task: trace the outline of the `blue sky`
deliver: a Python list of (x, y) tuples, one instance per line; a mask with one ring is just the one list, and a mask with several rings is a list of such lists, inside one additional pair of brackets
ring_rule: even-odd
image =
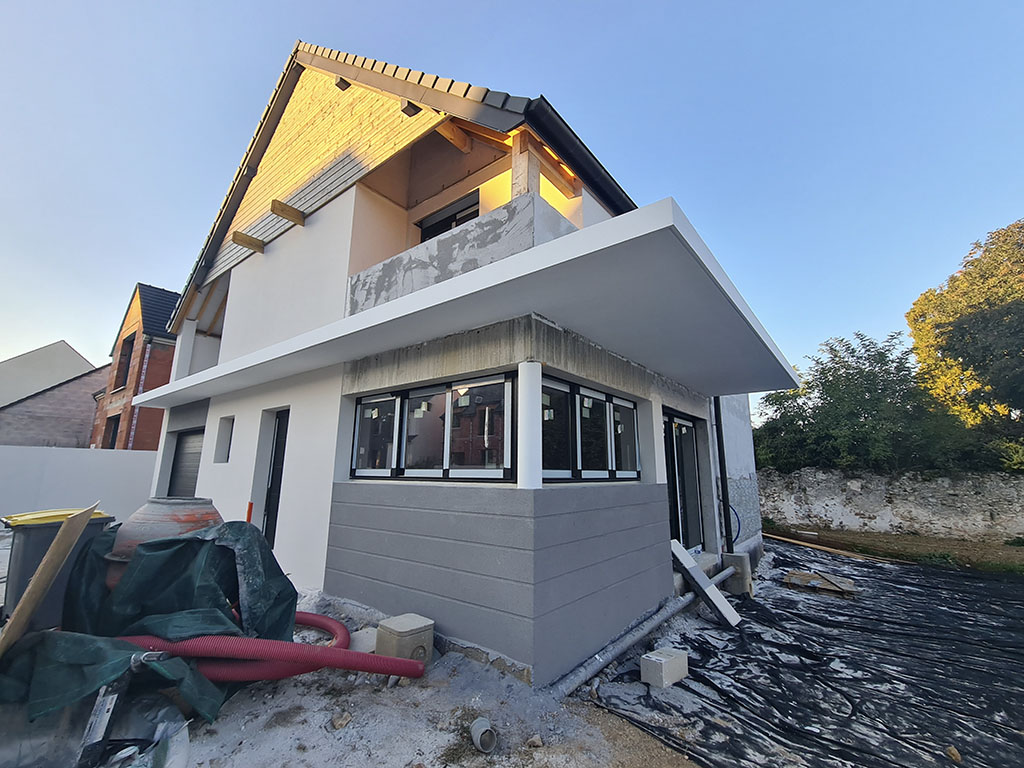
[(305, 3), (3, 3), (0, 63), (6, 73), (0, 131), (0, 360), (63, 337), (96, 364), (104, 363), (136, 280), (180, 291), (296, 38), (522, 95), (545, 94), (640, 205), (674, 196), (790, 360), (802, 367), (823, 339), (860, 330), (876, 336), (905, 327), (903, 316), (917, 295), (955, 271), (972, 242), (1024, 215), (1024, 62), (1019, 45), (1024, 3), (876, 2), (481, 3), (438, 6), (424, 3)]

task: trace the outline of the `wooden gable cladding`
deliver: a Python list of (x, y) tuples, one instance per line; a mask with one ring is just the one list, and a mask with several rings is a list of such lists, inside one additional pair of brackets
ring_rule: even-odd
[[(444, 120), (444, 116), (426, 108), (411, 116), (402, 112), (398, 99), (364, 87), (338, 88), (333, 77), (311, 70), (304, 70), (300, 77), (258, 168), (227, 230), (242, 233), (265, 243), (271, 241), (295, 223), (271, 212), (271, 202), (277, 199), (308, 216), (349, 187), (365, 174), (433, 129)], [(251, 254), (252, 250), (225, 238), (204, 281), (208, 283)]]

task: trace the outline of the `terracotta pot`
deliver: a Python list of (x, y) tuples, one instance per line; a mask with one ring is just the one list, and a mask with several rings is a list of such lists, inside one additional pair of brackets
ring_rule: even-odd
[(106, 584), (111, 591), (119, 582), (137, 546), (141, 543), (158, 539), (178, 536), (188, 532), (214, 526), (224, 522), (210, 498), (153, 497), (129, 517), (118, 529), (112, 551), (105, 556), (109, 562)]

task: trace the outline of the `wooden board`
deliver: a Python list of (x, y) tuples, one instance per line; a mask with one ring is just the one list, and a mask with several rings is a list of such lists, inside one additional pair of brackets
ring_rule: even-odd
[(804, 541), (766, 533), (761, 533), (764, 538), (780, 541), (787, 543), (794, 544), (830, 553), (858, 559), (884, 563), (907, 564), (913, 564), (911, 561), (863, 554), (812, 543)]
[(854, 581), (846, 578), (818, 572), (811, 572), (792, 570), (787, 573), (783, 580), (787, 585), (845, 595), (852, 595), (858, 591)]
[(671, 540), (671, 549), (674, 557), (683, 568), (683, 576), (701, 599), (724, 621), (731, 626), (735, 626), (740, 623), (741, 618), (728, 600), (703, 571), (689, 552), (677, 540)]
[(0, 658), (22, 637), (36, 608), (42, 603), (58, 574), (78, 542), (99, 502), (65, 519), (15, 608), (8, 622), (0, 633)]

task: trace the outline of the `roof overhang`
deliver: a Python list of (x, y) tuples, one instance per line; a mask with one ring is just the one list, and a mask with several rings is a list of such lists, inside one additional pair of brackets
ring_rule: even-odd
[(535, 312), (596, 342), (603, 347), (708, 396), (788, 389), (798, 385), (796, 374), (674, 201), (667, 199), (570, 234), (528, 250), (174, 382), (136, 397), (133, 404), (166, 408), (239, 390)]

